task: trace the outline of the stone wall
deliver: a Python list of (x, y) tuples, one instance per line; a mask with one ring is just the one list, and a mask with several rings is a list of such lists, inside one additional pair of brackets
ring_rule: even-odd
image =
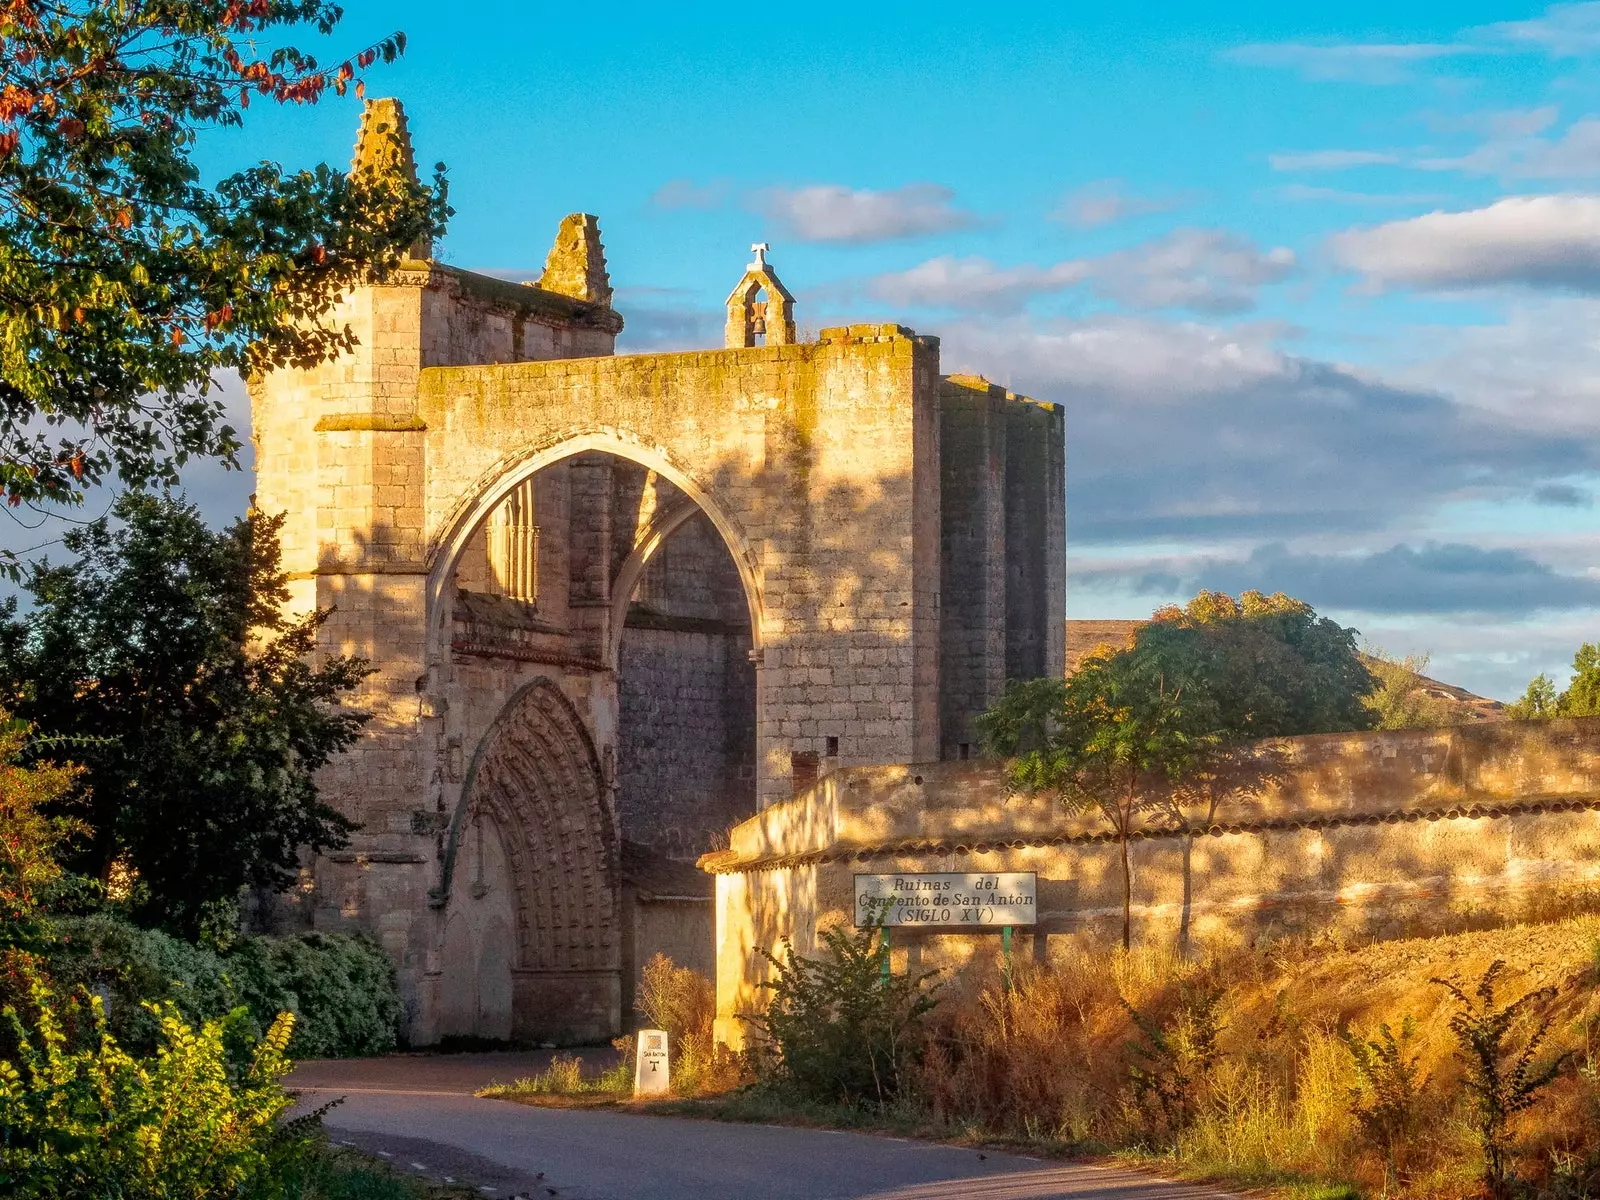
[(755, 812), (754, 747), (754, 671), (747, 632), (735, 629), (711, 630), (630, 627), (624, 634), (620, 664), (619, 817), (626, 837), (673, 857), (693, 858), (709, 849), (714, 836)]
[[(1307, 737), (1262, 744), (1282, 756), (1283, 776), (1261, 791), (1226, 804), (1193, 843), (1153, 817), (1131, 842), (1136, 938), (1170, 940), (1183, 920), (1186, 845), (1193, 931), (1203, 941), (1334, 930), (1365, 938), (1421, 933), (1483, 919), (1485, 911), (1511, 916), (1568, 894), (1600, 897), (1600, 722), (1599, 718), (1538, 723), (1505, 722), (1444, 730)], [(854, 873), (1035, 871), (1039, 877), (1039, 926), (1020, 939), (1018, 952), (1046, 958), (1078, 938), (1111, 938), (1121, 923), (1119, 846), (1096, 820), (1066, 816), (1050, 797), (1009, 795), (999, 764), (949, 762), (846, 770), (826, 778), (809, 794), (765, 810), (733, 831), (730, 850), (701, 859), (717, 877), (718, 993), (722, 1035), (739, 1040), (737, 1016), (759, 1002), (763, 962), (756, 950), (789, 935), (802, 953), (814, 951), (818, 926), (851, 920)], [(997, 952), (994, 936), (895, 930), (897, 966), (954, 964)]]
[(1007, 680), (1033, 678), (1052, 673), (1063, 652), (1062, 629), (1054, 614), (1065, 611), (1064, 413), (1058, 406), (1030, 401), (976, 376), (956, 375), (942, 380), (940, 399), (941, 551), (940, 759), (959, 759), (977, 744), (972, 721), (998, 698)]

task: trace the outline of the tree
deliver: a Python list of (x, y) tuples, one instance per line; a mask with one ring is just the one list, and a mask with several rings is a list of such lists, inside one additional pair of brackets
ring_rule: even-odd
[(1447, 699), (1427, 693), (1423, 676), (1431, 660), (1427, 654), (1409, 655), (1396, 660), (1377, 648), (1370, 648), (1367, 655), (1367, 665), (1378, 684), (1366, 701), (1375, 718), (1374, 728), (1385, 730), (1421, 728), (1436, 728), (1462, 723), (1456, 707)]
[(302, 846), (314, 851), (342, 845), (351, 824), (319, 799), (314, 772), (354, 741), (364, 717), (339, 702), (368, 672), (359, 660), (332, 656), (315, 666), (308, 661), (326, 612), (288, 619), (279, 607), (286, 598), (277, 542), (278, 521), (255, 512), (218, 533), (208, 529), (193, 506), (171, 498), (131, 492), (118, 500), (111, 515), (67, 535), (75, 563), (35, 566), (24, 583), (34, 603), (20, 616), (13, 600), (0, 633), (0, 682), (16, 712), (48, 735), (79, 737), (74, 753), (85, 769), (78, 793), (89, 831), (66, 865), (106, 881), (125, 868), (137, 882), (131, 901), (135, 919), (190, 937), (232, 921), (241, 887), (282, 888), (294, 879)]
[[(1090, 656), (1070, 679), (1009, 687), (996, 706), (980, 717), (979, 728), (988, 750), (1015, 757), (1011, 771), (1014, 785), (1026, 791), (1055, 791), (1069, 814), (1098, 814), (1111, 828), (1119, 847), (1123, 910), (1122, 943), (1131, 948), (1131, 867), (1128, 845), (1142, 815), (1153, 807), (1152, 788), (1167, 786), (1209, 761), (1221, 744), (1214, 704), (1192, 677), (1167, 674), (1158, 656), (1138, 647), (1116, 654)], [(1024, 749), (1020, 733), (1031, 729), (1042, 735), (1033, 747)], [(1051, 706), (1042, 715), (1039, 704)]]
[(1528, 685), (1522, 697), (1506, 707), (1506, 714), (1510, 719), (1525, 720), (1549, 718), (1557, 715), (1559, 697), (1553, 680), (1546, 674), (1541, 672)]
[(4, 0), (0, 7), (0, 492), (9, 504), (81, 501), (85, 487), (113, 475), (130, 485), (173, 481), (176, 468), (193, 455), (232, 455), (239, 443), (211, 389), (217, 372), (316, 364), (355, 342), (350, 331), (326, 321), (338, 294), (367, 275), (385, 275), (414, 244), (441, 233), (447, 208), (442, 168), (429, 189), (403, 171), (371, 169), (347, 174), (324, 165), (294, 172), (266, 162), (205, 186), (191, 157), (199, 135), (209, 128), (239, 126), (252, 95), (282, 104), (314, 104), (330, 89), (342, 95), (375, 60), (392, 61), (404, 48), (403, 34), (390, 36), (331, 68), (271, 38), (283, 31), (332, 32), (342, 11), (327, 0)]
[(1556, 717), (1577, 717), (1600, 716), (1600, 646), (1585, 642), (1573, 656), (1573, 676), (1565, 690), (1557, 694), (1553, 681), (1542, 673), (1530, 682), (1523, 696), (1507, 708), (1507, 715), (1514, 719), (1540, 719)]
[(1286, 596), (1247, 592), (1237, 601), (1223, 593), (1201, 592), (1189, 605), (1159, 610), (1126, 650), (1089, 657), (1070, 679), (1014, 682), (978, 723), (986, 750), (1012, 759), (1012, 784), (1022, 790), (1058, 792), (1068, 812), (1094, 812), (1106, 820), (1121, 848), (1125, 946), (1131, 943), (1131, 870), (1127, 845), (1137, 827), (1154, 818), (1183, 838), (1183, 903), (1179, 946), (1189, 949), (1193, 838), (1214, 822), (1221, 804), (1260, 789), (1280, 773), (1278, 754), (1250, 744), (1265, 737), (1367, 728), (1373, 718), (1362, 701), (1374, 684), (1356, 649), (1356, 632), (1318, 616), (1310, 606)]
[(1373, 721), (1364, 701), (1376, 684), (1357, 648), (1357, 632), (1318, 615), (1310, 605), (1281, 593), (1244, 592), (1237, 601), (1225, 593), (1202, 591), (1184, 607), (1161, 608), (1135, 635), (1134, 648), (1145, 647), (1166, 655), (1193, 659), (1193, 671), (1214, 698), (1222, 724), (1229, 735), (1237, 739), (1368, 729)]
[(63, 873), (57, 857), (72, 839), (83, 832), (83, 824), (69, 815), (47, 811), (71, 791), (79, 769), (43, 761), (30, 766), (19, 763), (30, 734), (29, 727), (0, 710), (0, 960), (10, 951), (30, 949), (43, 935), (43, 918), (52, 889), (61, 882)]
[(1576, 652), (1573, 661), (1573, 678), (1557, 702), (1557, 715), (1564, 717), (1600, 716), (1600, 646), (1585, 642)]

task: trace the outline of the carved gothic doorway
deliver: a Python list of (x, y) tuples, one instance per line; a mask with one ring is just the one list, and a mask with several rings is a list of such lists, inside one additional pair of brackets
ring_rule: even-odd
[(599, 764), (581, 718), (551, 680), (541, 678), (523, 687), (508, 703), (480, 745), (466, 780), (465, 800), (450, 839), (448, 896), (440, 957), (439, 1008), (442, 1037), (536, 1041), (552, 1034), (606, 1037), (615, 1025), (619, 966), (617, 839)]

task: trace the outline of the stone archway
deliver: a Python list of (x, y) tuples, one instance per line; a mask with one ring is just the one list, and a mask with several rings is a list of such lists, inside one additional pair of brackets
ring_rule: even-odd
[[(603, 1037), (613, 1029), (619, 994), (617, 835), (601, 767), (582, 719), (553, 681), (540, 677), (512, 696), (476, 750), (449, 827), (438, 892), (444, 906), (437, 985), (443, 1033), (532, 1040), (556, 1033)], [(509, 967), (509, 995), (501, 979)]]

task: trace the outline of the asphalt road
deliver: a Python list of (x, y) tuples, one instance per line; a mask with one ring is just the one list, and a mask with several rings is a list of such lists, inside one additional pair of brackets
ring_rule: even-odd
[(535, 1200), (1072, 1200), (1228, 1200), (1207, 1187), (1159, 1182), (1139, 1174), (1083, 1164), (1058, 1164), (1022, 1157), (871, 1135), (633, 1115), (605, 1110), (555, 1110), (475, 1098), (473, 1089), (542, 1068), (548, 1054), (415, 1057), (303, 1064), (289, 1081), (309, 1107), (343, 1095), (344, 1101), (323, 1118), (332, 1138), (381, 1156), (415, 1175), (474, 1184), (488, 1197), (530, 1196)]

